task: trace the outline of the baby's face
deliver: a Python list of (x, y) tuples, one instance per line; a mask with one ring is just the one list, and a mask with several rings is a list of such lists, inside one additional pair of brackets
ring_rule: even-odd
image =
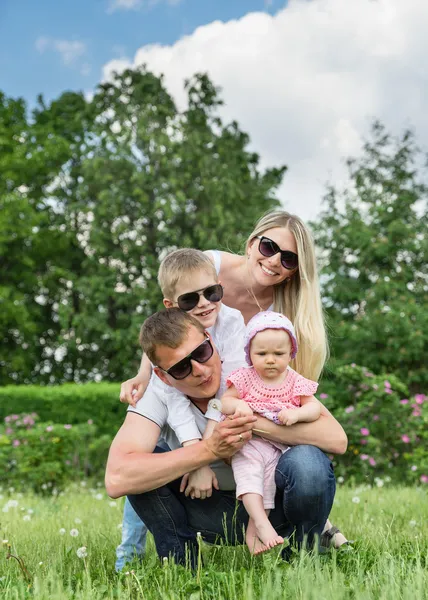
[(292, 346), (290, 338), (287, 332), (281, 329), (267, 329), (256, 334), (251, 342), (250, 355), (253, 365), (260, 377), (267, 382), (274, 383), (280, 383), (284, 378), (285, 373), (291, 359)]
[(178, 306), (177, 300), (182, 295), (196, 292), (200, 294), (197, 305), (187, 312), (199, 321), (206, 329), (214, 325), (221, 308), (221, 301), (215, 302), (208, 300), (202, 292), (208, 288), (218, 284), (212, 274), (204, 271), (197, 271), (186, 277), (181, 278), (176, 286), (174, 298), (172, 302), (172, 306)]

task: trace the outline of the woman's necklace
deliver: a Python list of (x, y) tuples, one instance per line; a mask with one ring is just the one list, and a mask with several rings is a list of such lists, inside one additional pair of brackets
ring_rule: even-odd
[(246, 291), (252, 296), (258, 307), (260, 312), (263, 312), (264, 309), (261, 307), (259, 302), (258, 302), (257, 298), (254, 293), (251, 287), (250, 289), (246, 288), (246, 290)]

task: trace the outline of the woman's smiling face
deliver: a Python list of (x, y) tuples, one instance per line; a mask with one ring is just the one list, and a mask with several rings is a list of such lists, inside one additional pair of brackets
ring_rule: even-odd
[[(256, 283), (261, 286), (266, 287), (278, 284), (295, 273), (297, 269), (291, 271), (282, 266), (281, 261), (281, 255), (279, 252), (271, 257), (266, 257), (261, 254), (259, 250), (259, 239), (255, 238), (250, 242), (248, 265)], [(282, 227), (278, 227), (269, 229), (263, 232), (263, 236), (275, 242), (282, 251), (290, 251), (297, 254), (297, 244), (294, 235), (288, 228)]]

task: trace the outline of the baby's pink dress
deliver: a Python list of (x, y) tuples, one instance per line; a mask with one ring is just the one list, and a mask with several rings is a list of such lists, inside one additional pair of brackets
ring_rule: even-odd
[[(239, 398), (246, 401), (253, 411), (280, 425), (277, 415), (284, 408), (295, 409), (301, 407), (300, 396), (311, 396), (317, 392), (318, 383), (305, 378), (289, 367), (287, 371), (287, 377), (281, 384), (269, 385), (262, 380), (253, 367), (236, 369), (227, 379), (227, 386), (234, 385), (238, 392)], [(232, 460), (232, 464), (236, 486), (236, 495), (239, 500), (245, 493), (254, 493), (262, 495), (265, 509), (270, 509), (274, 507), (275, 493), (275, 471), (278, 460), (281, 454), (290, 448), (278, 443), (255, 437), (245, 444), (239, 452), (235, 454)]]

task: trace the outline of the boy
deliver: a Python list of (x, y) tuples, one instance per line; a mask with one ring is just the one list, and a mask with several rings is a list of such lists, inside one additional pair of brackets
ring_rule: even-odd
[[(159, 268), (158, 281), (164, 297), (163, 303), (166, 308), (178, 307), (187, 312), (201, 323), (212, 338), (222, 360), (222, 368), (226, 375), (245, 364), (244, 347), (245, 324), (240, 311), (222, 305), (223, 289), (219, 281), (215, 267), (208, 256), (199, 250), (184, 248), (175, 251), (165, 257)], [(143, 403), (145, 394), (156, 394), (168, 407), (168, 423), (175, 432), (181, 445), (195, 444), (202, 437), (189, 407), (189, 399), (173, 388), (163, 383), (157, 375), (152, 374), (152, 366), (147, 357), (143, 356), (139, 372), (135, 380), (139, 382), (134, 385), (134, 407), (139, 397)], [(144, 545), (137, 546), (136, 539), (145, 538), (146, 530), (141, 521), (137, 527), (132, 508), (126, 499), (122, 531), (122, 542), (116, 552), (121, 558), (120, 564), (116, 563), (116, 570), (120, 570), (126, 560), (132, 559), (134, 551), (140, 555), (144, 553)], [(187, 495), (197, 498), (211, 497), (212, 486), (219, 488), (214, 472), (207, 466), (190, 473), (182, 479), (181, 489)], [(212, 404), (206, 414), (207, 418), (218, 421), (222, 415)], [(220, 389), (221, 394), (226, 390)]]

